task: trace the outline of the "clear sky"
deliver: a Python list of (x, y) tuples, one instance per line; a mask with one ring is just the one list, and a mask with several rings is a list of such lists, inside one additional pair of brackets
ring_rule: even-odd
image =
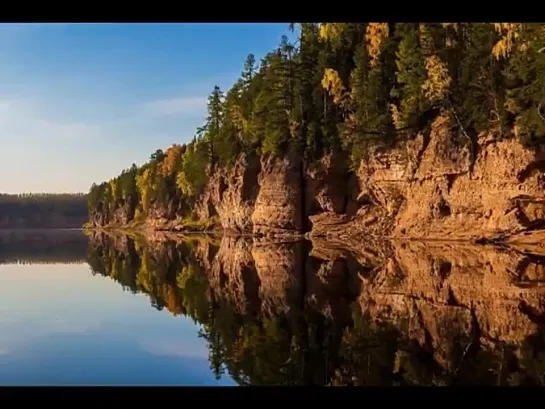
[(173, 143), (183, 143), (191, 139), (197, 126), (202, 125), (206, 107), (206, 98), (216, 84), (225, 90), (231, 86), (242, 70), (246, 55), (253, 53), (257, 60), (278, 45), (283, 34), (289, 35), (288, 24), (233, 24), (0, 24), (0, 192), (86, 192), (92, 183), (109, 179), (133, 163), (141, 164), (158, 148), (166, 149)]

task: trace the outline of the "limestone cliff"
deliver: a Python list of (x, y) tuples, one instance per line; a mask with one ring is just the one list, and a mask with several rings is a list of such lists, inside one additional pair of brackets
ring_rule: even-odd
[[(513, 138), (502, 138), (498, 135), (486, 134), (470, 137), (462, 132), (454, 134), (454, 120), (439, 116), (428, 129), (390, 149), (376, 149), (352, 172), (343, 154), (330, 154), (311, 164), (294, 155), (279, 159), (268, 156), (259, 157), (250, 155), (242, 157), (228, 170), (223, 169), (213, 173), (195, 209), (196, 216), (204, 222), (217, 218), (224, 231), (262, 235), (304, 234), (355, 239), (369, 235), (426, 239), (505, 239), (521, 241), (539, 241), (545, 224), (545, 150), (526, 148)], [(177, 230), (189, 211), (173, 205), (168, 209), (157, 209), (153, 206), (146, 223), (148, 228)], [(127, 223), (126, 210), (118, 209), (111, 221), (122, 225)], [(96, 216), (95, 223), (103, 226), (105, 222)]]

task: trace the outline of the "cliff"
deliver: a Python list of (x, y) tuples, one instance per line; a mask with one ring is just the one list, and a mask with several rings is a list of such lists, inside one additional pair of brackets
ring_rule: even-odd
[[(171, 203), (161, 206), (154, 205), (143, 225), (148, 229), (182, 230), (217, 221), (217, 226), (225, 231), (261, 235), (282, 235), (307, 234), (312, 237), (323, 236), (355, 240), (371, 235), (398, 238), (476, 240), (482, 239), (539, 242), (545, 226), (545, 150), (526, 148), (514, 138), (502, 138), (498, 135), (483, 133), (471, 139), (461, 132), (454, 132), (454, 119), (438, 116), (428, 129), (390, 149), (375, 149), (352, 171), (344, 154), (330, 154), (313, 163), (306, 162), (296, 155), (276, 159), (270, 156), (241, 155), (233, 167), (213, 172), (195, 207), (195, 221), (187, 225), (188, 210)], [(125, 206), (117, 210), (111, 220), (95, 213), (92, 220), (96, 226), (124, 226), (129, 218)]]
[(285, 241), (223, 236), (220, 242), (192, 238), (192, 243), (173, 237), (135, 246), (130, 239), (119, 238), (114, 241), (101, 236), (93, 241), (94, 254), (102, 254), (103, 262), (91, 259), (93, 269), (118, 280), (128, 279), (130, 288), (148, 293), (157, 308), (167, 308), (174, 314), (187, 314), (206, 325), (212, 350), (215, 345), (224, 352), (220, 359), (240, 383), (263, 384), (420, 384), (424, 385), (467, 384), (515, 385), (542, 384), (542, 344), (545, 297), (543, 287), (545, 255), (509, 247), (485, 246), (447, 242), (424, 243), (389, 241), (370, 241), (351, 248), (322, 239), (307, 241)]
[(545, 81), (545, 25), (531, 23), (381, 23), (300, 23), (293, 42), (286, 37), (257, 64), (254, 55), (248, 55), (241, 75), (227, 91), (215, 85), (209, 96), (206, 119), (191, 141), (155, 151), (142, 166), (134, 165), (108, 180), (90, 187), (88, 204), (94, 226), (139, 227), (149, 230), (218, 230), (262, 236), (324, 236), (357, 242), (370, 236), (440, 240), (541, 242), (544, 235), (545, 112), (543, 105), (543, 85)]

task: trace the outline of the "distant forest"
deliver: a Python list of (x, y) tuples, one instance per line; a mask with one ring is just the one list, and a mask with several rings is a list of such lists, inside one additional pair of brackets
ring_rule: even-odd
[(81, 193), (74, 194), (0, 194), (0, 229), (21, 228), (80, 228), (86, 221), (88, 217), (87, 206), (87, 198), (85, 194)]

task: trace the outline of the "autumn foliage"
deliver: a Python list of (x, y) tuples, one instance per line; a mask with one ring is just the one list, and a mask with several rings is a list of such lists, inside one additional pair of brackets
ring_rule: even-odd
[(327, 152), (345, 150), (356, 167), (372, 147), (388, 149), (429, 126), (436, 115), (444, 115), (450, 118), (461, 133), (471, 139), (483, 132), (500, 137), (515, 137), (530, 147), (543, 142), (545, 130), (545, 25), (530, 23), (371, 23), (304, 23), (290, 25), (298, 34), (294, 42), (283, 36), (278, 47), (256, 62), (254, 54), (248, 56), (239, 79), (225, 92), (215, 85), (208, 101), (206, 120), (191, 142), (156, 151), (147, 163), (139, 167), (135, 165), (109, 181), (91, 187), (88, 200), (90, 213), (111, 214), (120, 207), (128, 207), (133, 217), (144, 216), (153, 207), (176, 202), (178, 207), (191, 208), (205, 187), (210, 173), (219, 167), (230, 167), (241, 153), (255, 153), (281, 157), (292, 151), (312, 162)]

